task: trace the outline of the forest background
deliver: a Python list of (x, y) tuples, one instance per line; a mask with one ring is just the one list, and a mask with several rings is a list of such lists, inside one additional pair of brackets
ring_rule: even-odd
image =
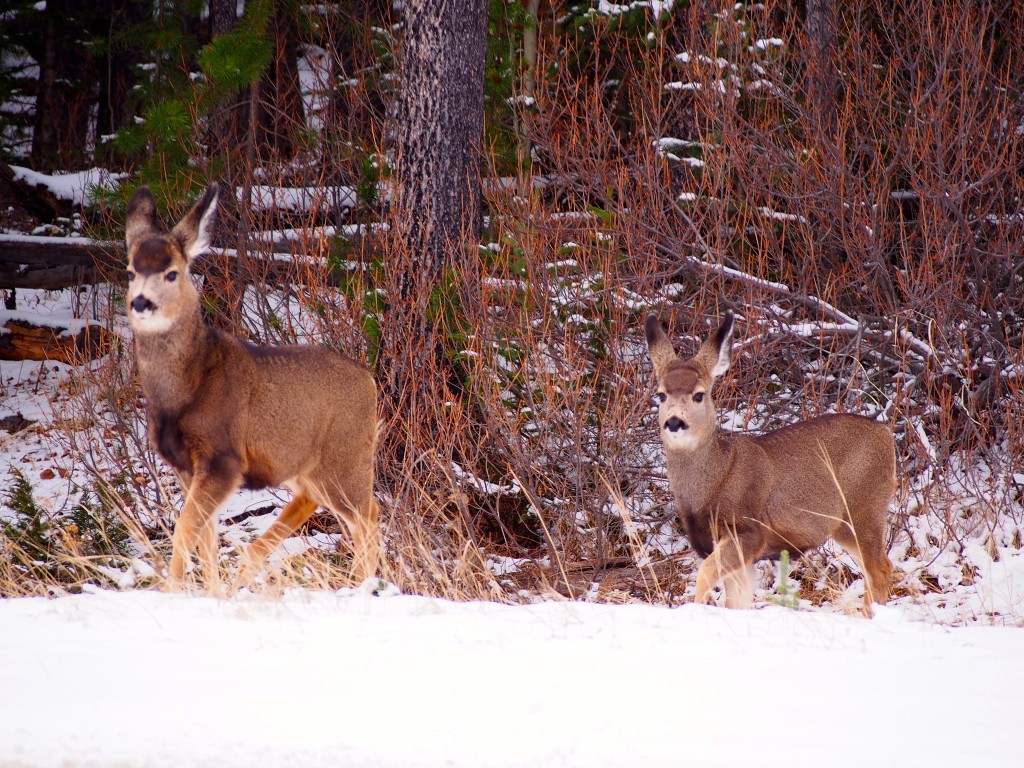
[[(1022, 163), (1024, 159), (1024, 14), (1014, 2), (864, 1), (553, 3), (529, 0), (302, 3), (290, 1), (16, 2), (0, 16), (2, 126), (0, 284), (10, 313), (45, 304), (54, 289), (97, 328), (52, 389), (53, 420), (32, 427), (57, 446), (68, 491), (60, 504), (39, 506), (36, 479), (12, 464), (2, 515), (0, 593), (73, 592), (89, 581), (124, 586), (152, 578), (144, 566), (166, 556), (179, 497), (175, 483), (147, 446), (123, 304), (122, 240), (125, 201), (139, 184), (150, 184), (170, 222), (213, 180), (235, 190), (222, 204), (216, 248), (199, 266), (207, 319), (253, 341), (327, 343), (372, 366), (382, 391), (378, 484), (387, 554), (384, 576), (406, 592), (512, 602), (553, 590), (574, 597), (680, 602), (691, 592), (695, 560), (675, 522), (649, 398), (653, 387), (640, 325), (648, 312), (660, 313), (679, 349), (691, 350), (727, 307), (740, 318), (733, 368), (716, 393), (726, 428), (759, 431), (832, 410), (861, 413), (889, 422), (896, 434), (901, 483), (892, 514), (891, 554), (898, 567), (897, 599), (952, 606), (1024, 545)], [(276, 582), (319, 584), (343, 580), (348, 560), (337, 522), (320, 516), (280, 566)], [(828, 549), (794, 566), (804, 599), (816, 605), (856, 588), (859, 573)], [(276, 503), (232, 511), (223, 522), (225, 566)], [(1021, 620), (1021, 612), (972, 603), (949, 620)], [(87, 168), (91, 185), (73, 196), (59, 180)], [(760, 586), (777, 594), (787, 580), (766, 564)]]

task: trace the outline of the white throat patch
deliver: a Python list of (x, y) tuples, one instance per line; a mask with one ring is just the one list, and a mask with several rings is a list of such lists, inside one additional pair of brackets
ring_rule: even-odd
[(167, 317), (150, 310), (139, 312), (129, 309), (129, 323), (132, 329), (137, 333), (162, 333), (168, 331), (174, 323), (173, 319)]
[(662, 428), (661, 432), (664, 448), (670, 450), (680, 450), (691, 451), (697, 448), (700, 442), (692, 430), (682, 430), (672, 431)]

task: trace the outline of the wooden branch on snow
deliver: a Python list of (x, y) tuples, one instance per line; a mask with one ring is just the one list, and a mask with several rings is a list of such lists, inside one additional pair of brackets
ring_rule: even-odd
[(83, 238), (37, 237), (14, 235), (0, 235), (0, 288), (18, 288), (54, 290), (73, 286), (95, 284), (110, 281), (124, 266), (124, 245), (114, 242), (99, 242)]
[(66, 326), (38, 324), (21, 317), (4, 318), (0, 312), (0, 360), (53, 360), (71, 364), (78, 364), (101, 357), (109, 351), (113, 336), (98, 324), (84, 323), (76, 332), (69, 330)]

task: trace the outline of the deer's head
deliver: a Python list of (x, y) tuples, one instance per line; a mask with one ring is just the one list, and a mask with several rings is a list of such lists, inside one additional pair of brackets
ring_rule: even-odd
[(198, 294), (189, 276), (191, 263), (210, 247), (219, 187), (214, 183), (179, 223), (169, 232), (162, 231), (158, 224), (154, 197), (147, 187), (140, 187), (130, 200), (126, 220), (126, 236), (129, 284), (126, 298), (130, 325), (138, 333), (159, 333), (168, 331), (178, 318), (198, 305)]
[(711, 390), (715, 380), (730, 367), (730, 342), (734, 325), (734, 314), (727, 312), (717, 330), (704, 341), (696, 355), (686, 359), (677, 356), (657, 317), (651, 315), (645, 321), (644, 330), (658, 385), (654, 396), (658, 404), (660, 433), (666, 450), (693, 450), (714, 434), (717, 424)]

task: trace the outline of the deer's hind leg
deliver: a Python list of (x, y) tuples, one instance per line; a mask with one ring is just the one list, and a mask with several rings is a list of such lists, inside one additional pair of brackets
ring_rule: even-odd
[(358, 436), (343, 434), (337, 438), (353, 447), (343, 462), (339, 463), (336, 457), (315, 467), (309, 474), (309, 485), (324, 506), (328, 507), (335, 516), (344, 522), (352, 543), (352, 579), (357, 585), (377, 574), (382, 551), (379, 523), (379, 508), (373, 494), (374, 474), (374, 447), (376, 436), (375, 421), (364, 435)]
[(379, 524), (379, 507), (371, 492), (367, 491), (355, 501), (339, 489), (331, 493), (328, 505), (334, 514), (344, 522), (352, 541), (352, 577), (354, 582), (358, 584), (376, 575), (379, 564), (381, 547)]
[(243, 587), (250, 585), (262, 568), (265, 558), (307, 521), (319, 505), (304, 492), (297, 492), (278, 517), (267, 530), (247, 547), (243, 555), (236, 580), (236, 586)]
[(349, 527), (353, 542), (353, 578), (358, 584), (377, 575), (380, 560), (381, 546), (379, 524), (379, 507), (375, 499), (371, 498), (362, 504)]
[(885, 511), (878, 515), (872, 516), (859, 515), (855, 519), (864, 520), (880, 520), (880, 524), (863, 524), (854, 529), (849, 523), (844, 523), (833, 535), (834, 540), (850, 555), (864, 575), (865, 581), (864, 607), (863, 612), (869, 618), (873, 615), (872, 602), (883, 604), (887, 602), (889, 596), (892, 565), (885, 551)]

